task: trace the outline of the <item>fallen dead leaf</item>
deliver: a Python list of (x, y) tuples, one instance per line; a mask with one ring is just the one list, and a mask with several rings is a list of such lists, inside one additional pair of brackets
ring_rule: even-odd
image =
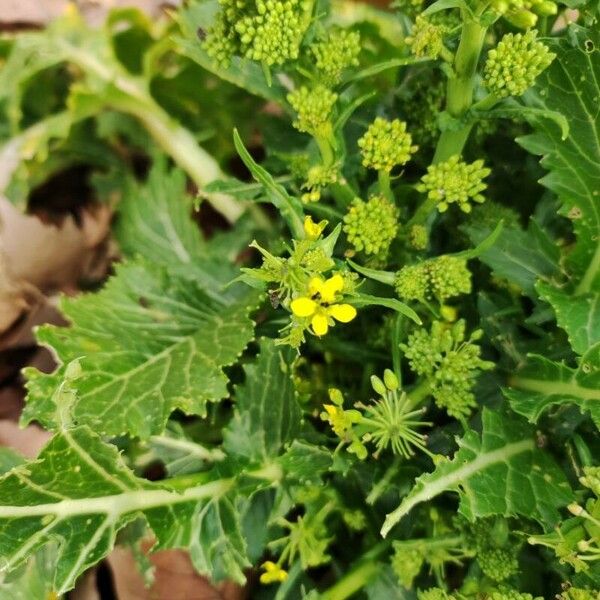
[(244, 589), (235, 583), (227, 582), (214, 586), (205, 578), (197, 574), (186, 552), (179, 550), (159, 551), (150, 555), (150, 559), (154, 567), (154, 583), (147, 589), (137, 567), (134, 557), (128, 549), (122, 548), (115, 548), (109, 557), (108, 562), (113, 574), (114, 586), (119, 600), (243, 600), (246, 596)]
[(43, 293), (50, 293), (57, 290), (72, 291), (77, 290), (77, 284), (82, 278), (91, 279), (100, 279), (106, 274), (110, 260), (110, 248), (108, 240), (112, 210), (107, 204), (81, 209), (79, 224), (70, 214), (62, 217), (60, 225), (42, 222), (37, 216), (23, 214), (4, 198), (0, 198), (0, 252), (3, 253), (6, 269), (16, 282), (25, 282), (34, 286)]

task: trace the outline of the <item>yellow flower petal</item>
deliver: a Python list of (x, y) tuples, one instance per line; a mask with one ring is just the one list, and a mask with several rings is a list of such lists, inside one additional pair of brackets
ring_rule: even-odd
[(323, 279), (319, 277), (313, 277), (309, 282), (309, 294), (314, 295), (321, 292), (325, 283)]
[(306, 235), (308, 239), (313, 240), (317, 240), (328, 222), (324, 220), (318, 223), (314, 222), (311, 216), (306, 216), (304, 222), (304, 230)]
[(356, 309), (352, 306), (348, 304), (336, 304), (327, 308), (327, 312), (330, 316), (339, 321), (343, 323), (348, 323), (356, 317), (357, 313)]
[(314, 333), (318, 336), (322, 336), (326, 334), (329, 328), (328, 319), (326, 314), (322, 312), (318, 312), (318, 313), (314, 315), (311, 321), (312, 326)]
[(320, 291), (322, 301), (326, 303), (331, 303), (335, 301), (335, 297), (337, 293), (341, 292), (344, 286), (344, 282), (343, 278), (340, 274), (336, 274), (324, 282)]
[(292, 301), (290, 305), (293, 314), (299, 317), (308, 317), (314, 314), (317, 308), (317, 303), (311, 299), (306, 297), (299, 297)]

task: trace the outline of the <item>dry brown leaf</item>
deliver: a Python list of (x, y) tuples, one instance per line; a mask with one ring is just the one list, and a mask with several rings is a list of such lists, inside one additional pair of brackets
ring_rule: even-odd
[(70, 291), (76, 289), (78, 281), (84, 278), (102, 278), (105, 274), (110, 260), (108, 238), (112, 210), (109, 206), (103, 205), (82, 209), (79, 225), (71, 215), (63, 217), (60, 225), (42, 222), (38, 217), (22, 213), (5, 199), (0, 197), (0, 250), (3, 254), (6, 265), (14, 280), (26, 282), (46, 293), (58, 290)]
[(154, 568), (154, 583), (150, 588), (146, 588), (135, 561), (130, 551), (124, 548), (115, 548), (108, 558), (109, 565), (112, 571), (115, 589), (119, 600), (243, 600), (246, 596), (244, 590), (236, 584), (228, 582), (214, 586), (205, 578), (196, 573), (186, 552), (179, 550), (171, 550), (159, 551), (149, 556)]
[(52, 435), (36, 425), (30, 425), (24, 428), (20, 428), (15, 422), (7, 420), (0, 420), (0, 446), (10, 447), (28, 458), (35, 458)]

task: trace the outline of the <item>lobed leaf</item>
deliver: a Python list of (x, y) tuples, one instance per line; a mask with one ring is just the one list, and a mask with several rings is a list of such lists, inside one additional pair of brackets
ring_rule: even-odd
[(555, 525), (559, 519), (558, 507), (567, 505), (572, 498), (572, 493), (564, 474), (548, 454), (537, 449), (531, 430), (521, 422), (484, 408), (482, 418), (483, 429), (481, 435), (471, 430), (458, 442), (459, 448), (452, 459), (439, 462), (433, 472), (424, 474), (417, 479), (413, 488), (403, 499), (399, 507), (387, 516), (381, 531), (384, 538), (393, 527), (419, 503), (431, 500), (443, 492), (450, 491), (458, 492), (460, 499), (459, 512), (470, 520), (491, 515), (515, 516), (521, 515), (534, 519), (547, 526)]
[(516, 140), (528, 151), (542, 156), (541, 163), (549, 172), (541, 179), (541, 183), (558, 195), (562, 203), (561, 213), (572, 221), (578, 242), (569, 254), (567, 263), (578, 293), (590, 291), (600, 291), (600, 226), (600, 112), (597, 107), (600, 96), (600, 63), (599, 57), (600, 33), (597, 29), (588, 29), (572, 24), (568, 35), (550, 39), (548, 43), (557, 56), (550, 67), (541, 75), (534, 90), (525, 97), (527, 104), (535, 108), (562, 113), (567, 117), (569, 124), (569, 135), (564, 141), (561, 128), (547, 119), (540, 119), (535, 122), (535, 133)]
[[(253, 294), (238, 301), (218, 300), (208, 295), (202, 284), (167, 272), (161, 266), (138, 260), (118, 266), (115, 274), (100, 292), (61, 301), (61, 311), (71, 323), (70, 327), (43, 326), (38, 332), (39, 341), (51, 348), (62, 366), (79, 357), (82, 373), (74, 383), (78, 397), (72, 409), (73, 417), (80, 423), (89, 425), (102, 434), (146, 437), (162, 432), (169, 415), (177, 408), (188, 414), (205, 415), (207, 402), (217, 401), (227, 396), (227, 380), (222, 368), (234, 362), (253, 336), (253, 324), (248, 314), (253, 304)], [(64, 371), (63, 366), (50, 376), (31, 368), (27, 370), (28, 402), (21, 419), (25, 423), (36, 420), (51, 428), (56, 425), (56, 408), (52, 401), (52, 393), (61, 382)]]
[(577, 405), (584, 411), (589, 411), (597, 427), (600, 428), (600, 343), (592, 347), (580, 359), (577, 368), (572, 368), (562, 363), (554, 362), (538, 355), (529, 356), (528, 364), (511, 379), (511, 388), (505, 389), (503, 393), (509, 399), (512, 409), (535, 423), (546, 410), (554, 405), (573, 403)]

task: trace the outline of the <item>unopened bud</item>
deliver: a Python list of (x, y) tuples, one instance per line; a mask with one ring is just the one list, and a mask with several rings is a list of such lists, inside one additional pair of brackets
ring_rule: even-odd
[(389, 369), (385, 369), (384, 374), (384, 381), (385, 385), (389, 390), (394, 391), (398, 389), (399, 385), (399, 381), (394, 372)]
[(380, 378), (373, 374), (370, 379), (373, 390), (379, 395), (384, 396), (388, 393), (386, 387)]

